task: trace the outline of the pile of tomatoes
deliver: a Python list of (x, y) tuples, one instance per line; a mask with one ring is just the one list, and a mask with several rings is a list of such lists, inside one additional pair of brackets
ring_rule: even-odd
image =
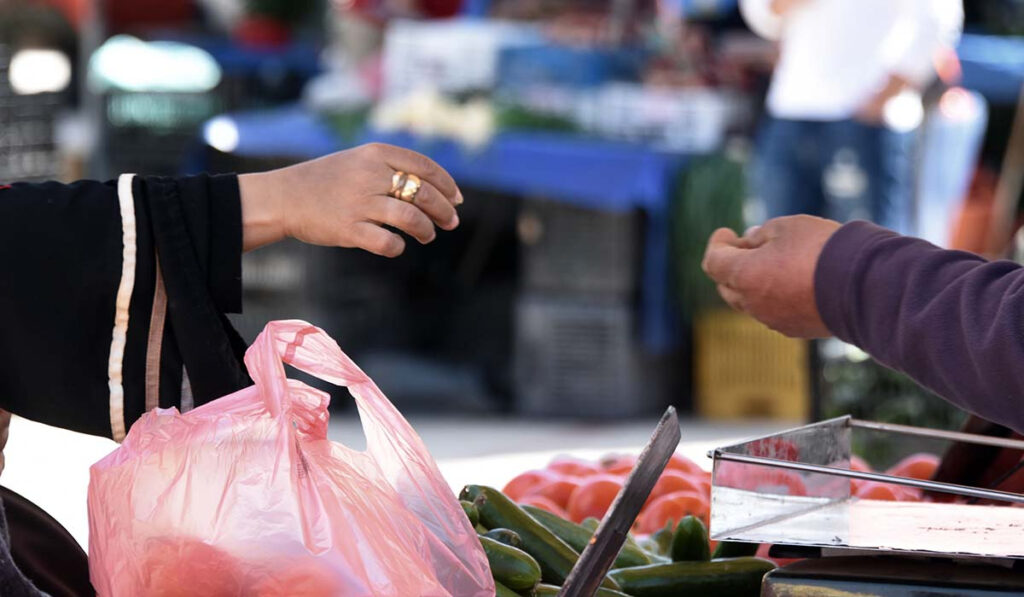
[[(525, 472), (512, 479), (503, 489), (503, 493), (516, 502), (536, 506), (578, 523), (589, 517), (601, 519), (609, 508), (635, 464), (636, 457), (631, 455), (609, 454), (595, 462), (568, 457), (557, 457), (544, 469)], [(691, 514), (699, 518), (707, 525), (710, 509), (711, 475), (690, 459), (674, 453), (651, 493), (638, 518), (634, 528), (637, 533), (652, 533), (664, 527), (668, 520), (678, 521)]]
[[(589, 517), (600, 519), (604, 516), (635, 464), (635, 455), (609, 454), (595, 462), (564, 456), (555, 458), (546, 468), (522, 473), (510, 481), (502, 491), (517, 503), (533, 505), (578, 523)], [(678, 521), (687, 515), (694, 515), (708, 525), (710, 510), (711, 473), (683, 455), (674, 454), (657, 482), (634, 525), (634, 532), (641, 534), (652, 533), (662, 528), (670, 521)], [(720, 470), (719, 482), (733, 487), (792, 495), (808, 495), (802, 475), (794, 471), (733, 463), (722, 463), (733, 465)], [(923, 499), (920, 490), (903, 486), (853, 479), (851, 483), (851, 494), (864, 499), (908, 501)], [(940, 461), (934, 454), (918, 453), (909, 456), (884, 472), (891, 475), (921, 479), (931, 479)], [(767, 447), (764, 455), (787, 460), (797, 460), (796, 450), (774, 444)], [(863, 459), (853, 456), (849, 465), (852, 470), (874, 471)]]
[[(896, 501), (921, 501), (923, 498), (921, 489), (916, 488), (880, 482), (851, 479), (851, 493), (857, 497), (865, 499)], [(936, 455), (928, 453), (916, 453), (905, 458), (883, 472), (889, 475), (925, 480), (931, 479), (939, 465), (940, 460)], [(850, 458), (850, 469), (868, 472), (874, 472), (868, 463), (856, 456)]]

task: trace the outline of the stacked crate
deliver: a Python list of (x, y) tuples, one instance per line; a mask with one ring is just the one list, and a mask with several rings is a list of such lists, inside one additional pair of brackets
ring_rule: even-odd
[(11, 55), (7, 47), (0, 45), (0, 182), (25, 181), (44, 181), (58, 178), (60, 166), (54, 138), (55, 119), (64, 99), (59, 93), (42, 93), (27, 95), (19, 95), (10, 87), (8, 71)]
[(526, 200), (519, 216), (521, 283), (515, 314), (515, 374), (518, 409), (529, 415), (604, 418), (638, 415), (655, 410), (662, 399), (652, 388), (652, 378), (636, 336), (636, 299), (640, 266), (641, 219), (637, 212), (611, 213), (542, 200)]
[(703, 310), (694, 322), (695, 362), (695, 388), (697, 412), (702, 416), (713, 419), (772, 418), (798, 421), (806, 421), (811, 413), (811, 395), (808, 346), (806, 341), (786, 337), (770, 329), (747, 315), (724, 308)]

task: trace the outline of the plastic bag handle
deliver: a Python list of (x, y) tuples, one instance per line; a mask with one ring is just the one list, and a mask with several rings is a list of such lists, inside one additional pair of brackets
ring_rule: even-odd
[(369, 382), (369, 378), (340, 348), (336, 342), (323, 330), (307, 322), (299, 320), (285, 320), (269, 322), (245, 353), (244, 360), (249, 373), (255, 383), (260, 389), (268, 408), (273, 416), (277, 417), (289, 409), (287, 381), (283, 363), (287, 363), (311, 375), (339, 386), (346, 387)]

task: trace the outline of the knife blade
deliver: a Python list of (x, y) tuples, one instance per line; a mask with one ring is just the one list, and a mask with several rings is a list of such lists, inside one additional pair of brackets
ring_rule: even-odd
[(644, 448), (628, 478), (563, 584), (558, 597), (593, 597), (621, 549), (633, 523), (677, 446), (681, 436), (678, 418), (674, 407), (669, 407), (663, 415), (650, 440)]

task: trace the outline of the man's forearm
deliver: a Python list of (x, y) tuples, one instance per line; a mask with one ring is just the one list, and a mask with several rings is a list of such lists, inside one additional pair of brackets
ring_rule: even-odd
[(815, 272), (816, 301), (824, 323), (836, 336), (861, 347), (885, 365), (901, 370), (945, 398), (970, 411), (1020, 431), (1024, 431), (1024, 319), (1024, 270), (1012, 262), (989, 262), (971, 253), (943, 250), (922, 240), (905, 237), (865, 222), (854, 222), (839, 229), (824, 247)]

